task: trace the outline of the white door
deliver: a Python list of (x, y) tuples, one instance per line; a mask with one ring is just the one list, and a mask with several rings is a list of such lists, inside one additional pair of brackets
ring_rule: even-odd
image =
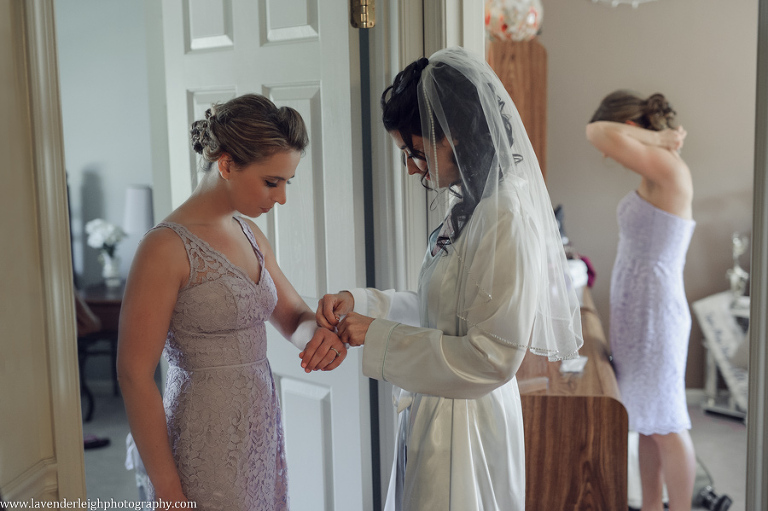
[[(364, 285), (364, 255), (360, 111), (359, 76), (358, 33), (350, 27), (347, 2), (308, 0), (164, 0), (163, 21), (172, 203), (175, 208), (187, 197), (196, 184), (196, 161), (188, 140), (189, 127), (214, 101), (223, 101), (247, 92), (257, 92), (271, 98), (278, 106), (288, 105), (300, 112), (309, 128), (310, 143), (288, 190), (288, 203), (255, 220), (271, 241), (281, 268), (313, 310), (321, 294)], [(281, 400), (286, 441), (291, 506), (292, 510), (372, 510), (369, 382), (360, 373), (360, 353), (351, 350), (344, 364), (333, 372), (306, 375), (300, 368), (297, 349), (269, 327), (269, 356)]]

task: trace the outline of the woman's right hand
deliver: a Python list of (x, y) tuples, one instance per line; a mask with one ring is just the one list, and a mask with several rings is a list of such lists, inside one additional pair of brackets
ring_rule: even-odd
[(354, 299), (352, 295), (349, 291), (341, 291), (340, 293), (334, 294), (326, 294), (319, 300), (316, 315), (316, 321), (319, 326), (334, 331), (340, 321), (341, 317), (353, 311), (354, 307)]
[(676, 129), (666, 129), (659, 132), (659, 146), (665, 149), (679, 153), (683, 145), (684, 140), (687, 135), (686, 129), (685, 131), (682, 126), (678, 126)]

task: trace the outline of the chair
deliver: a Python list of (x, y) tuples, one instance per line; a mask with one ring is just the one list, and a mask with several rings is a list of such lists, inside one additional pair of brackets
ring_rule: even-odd
[[(118, 391), (116, 380), (116, 344), (102, 328), (102, 323), (98, 316), (94, 313), (79, 293), (75, 290), (75, 303), (77, 326), (78, 358), (80, 377), (80, 384), (81, 394), (85, 397), (87, 405), (84, 421), (89, 422), (92, 418), (94, 410), (94, 399), (93, 394), (87, 384), (85, 376), (85, 365), (88, 358), (92, 356), (106, 355), (110, 356), (113, 375), (113, 390), (117, 396)], [(109, 340), (109, 348), (105, 349), (97, 345), (104, 340)]]

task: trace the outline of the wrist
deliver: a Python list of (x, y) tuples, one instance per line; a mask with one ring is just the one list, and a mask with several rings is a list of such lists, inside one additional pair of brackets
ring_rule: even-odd
[(289, 341), (301, 351), (303, 351), (313, 336), (318, 327), (316, 320), (314, 319), (308, 319), (303, 321), (298, 325), (289, 339)]
[(346, 295), (351, 302), (352, 309), (354, 309), (354, 305), (355, 301), (354, 296), (349, 290), (343, 290), (338, 293), (341, 295)]
[(354, 288), (346, 291), (352, 296), (352, 304), (351, 311), (356, 312), (363, 315), (368, 315), (368, 301), (367, 290), (364, 288)]

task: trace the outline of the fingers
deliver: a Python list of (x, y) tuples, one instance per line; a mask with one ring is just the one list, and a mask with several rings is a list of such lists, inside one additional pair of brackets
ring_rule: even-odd
[[(330, 371), (338, 367), (343, 361), (346, 357), (347, 353), (345, 348), (343, 351), (339, 350), (341, 354), (336, 356), (331, 362), (322, 369), (324, 371)], [(335, 354), (331, 349), (330, 353), (332, 353)]]
[(307, 373), (318, 369), (329, 370), (338, 366), (346, 356), (346, 348), (339, 340), (337, 336), (328, 330), (319, 328), (305, 350), (299, 355), (302, 359), (301, 366)]
[(344, 318), (339, 324), (337, 329), (337, 333), (339, 338), (343, 343), (347, 344), (351, 344), (349, 340), (350, 334), (349, 328), (352, 321), (353, 323), (355, 314), (351, 313)]
[(346, 347), (342, 344), (339, 346), (333, 346), (329, 349), (328, 354), (323, 361), (327, 363), (321, 367), (317, 368), (324, 371), (329, 371), (334, 369), (340, 365), (346, 357), (347, 353)]
[(320, 344), (312, 351), (306, 349), (302, 358), (301, 367), (308, 373), (316, 369), (317, 366), (328, 353), (330, 351), (328, 346)]
[(360, 346), (364, 344), (365, 337), (370, 319), (369, 317), (367, 322), (366, 318), (356, 313), (350, 313), (341, 321), (338, 327), (338, 338), (344, 343), (353, 346)]
[(306, 368), (310, 361), (314, 358), (316, 353), (322, 342), (322, 337), (315, 335), (306, 346), (304, 350), (298, 355), (302, 360), (301, 367)]
[(319, 326), (333, 331), (338, 323), (338, 319), (334, 312), (335, 299), (334, 295), (326, 295), (319, 300), (316, 315), (316, 321)]

